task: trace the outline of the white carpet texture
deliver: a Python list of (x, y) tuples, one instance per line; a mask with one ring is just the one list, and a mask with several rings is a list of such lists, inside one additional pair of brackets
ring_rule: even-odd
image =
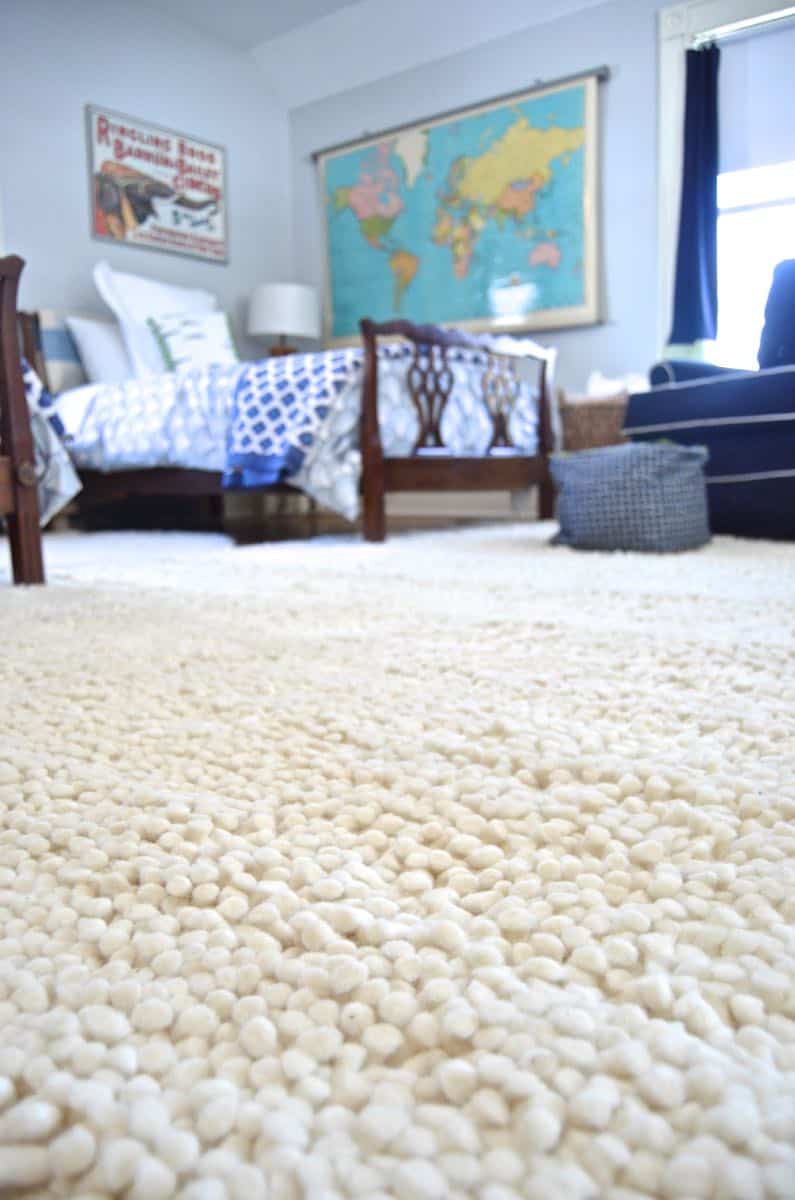
[(217, 537), (65, 536), (48, 542), (51, 587), (33, 592), (0, 588), (2, 655), (0, 762), (0, 1195), (93, 1200), (339, 1200), (639, 1200), (644, 1197), (750, 1200), (795, 1198), (795, 547), (719, 540), (704, 551), (673, 558), (589, 555), (547, 547), (548, 526), (401, 537), (377, 548), (345, 541), (235, 549)]

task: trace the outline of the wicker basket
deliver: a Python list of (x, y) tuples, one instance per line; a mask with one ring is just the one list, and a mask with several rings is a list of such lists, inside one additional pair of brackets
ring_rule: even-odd
[(629, 393), (623, 392), (604, 397), (573, 395), (559, 390), (559, 401), (563, 449), (567, 451), (576, 451), (620, 444), (626, 440), (623, 433), (623, 425)]

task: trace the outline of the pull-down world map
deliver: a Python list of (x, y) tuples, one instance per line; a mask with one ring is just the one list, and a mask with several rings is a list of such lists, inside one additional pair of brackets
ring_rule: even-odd
[(401, 130), (320, 156), (327, 237), (331, 339), (355, 338), (362, 316), (379, 321), (401, 316), (416, 322), (448, 323), (491, 329), (537, 329), (596, 321), (596, 229), (593, 209), (596, 172), (596, 76), (591, 76), (567, 85), (538, 91)]

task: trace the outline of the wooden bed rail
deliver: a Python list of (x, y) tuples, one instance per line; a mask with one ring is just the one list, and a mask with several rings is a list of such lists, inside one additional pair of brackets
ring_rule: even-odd
[[(549, 395), (557, 352), (526, 339), (471, 335), (462, 331), (398, 320), (378, 324), (366, 318), (360, 322), (364, 350), (361, 427), (363, 518), (365, 540), (383, 541), (386, 535), (385, 497), (388, 492), (419, 490), (520, 490), (536, 484), (539, 489), (539, 516), (552, 517), (554, 509), (554, 490), (548, 468), (548, 456), (553, 444)], [(468, 349), (484, 354), (483, 397), (492, 422), (492, 435), (485, 456), (446, 455), (441, 423), (454, 383), (447, 353), (450, 349)], [(378, 339), (404, 338), (415, 347), (407, 373), (407, 384), (418, 418), (418, 434), (410, 457), (385, 458), (381, 441), (378, 416)], [(534, 455), (523, 454), (512, 445), (509, 429), (510, 417), (521, 387), (517, 362), (530, 360), (536, 364), (538, 383), (538, 449)]]

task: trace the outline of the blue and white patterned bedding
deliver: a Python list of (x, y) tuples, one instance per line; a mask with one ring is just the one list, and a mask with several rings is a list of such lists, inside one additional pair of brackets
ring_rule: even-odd
[[(110, 471), (136, 467), (176, 467), (222, 471), (227, 489), (247, 489), (287, 480), (322, 504), (354, 520), (359, 508), (361, 382), (363, 355), (359, 347), (269, 359), (241, 365), (182, 369), (172, 374), (77, 389), (58, 398), (58, 410), (67, 432), (67, 444), (78, 467)], [(451, 454), (485, 454), (493, 429), (483, 397), (482, 378), (487, 356), (477, 351), (457, 350), (448, 353), (455, 384), (442, 421), (442, 435)], [(384, 454), (395, 457), (411, 453), (419, 423), (405, 380), (413, 350), (404, 343), (379, 348), (379, 416)], [(512, 415), (510, 433), (517, 448), (532, 454), (537, 446), (537, 410), (535, 389), (524, 382)]]
[(66, 430), (66, 443), (78, 468), (109, 472), (133, 468), (178, 467), (219, 472), (225, 469), (228, 419), (240, 366), (191, 368), (116, 384), (88, 385), (61, 394), (57, 399), (58, 412)]
[(52, 397), (43, 387), (38, 376), (23, 358), (22, 365), (23, 381), (33, 437), (40, 525), (44, 526), (68, 504), (81, 489), (81, 484), (62, 439), (64, 434), (63, 426), (54, 410)]

